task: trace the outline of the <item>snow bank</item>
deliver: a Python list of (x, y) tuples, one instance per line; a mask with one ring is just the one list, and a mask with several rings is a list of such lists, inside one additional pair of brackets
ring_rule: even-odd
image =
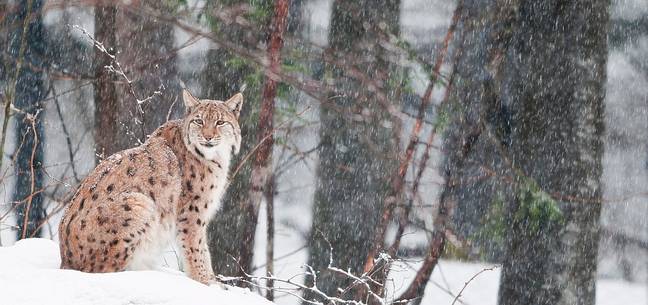
[[(28, 239), (17, 242), (14, 246), (0, 248), (0, 305), (84, 305), (88, 304), (115, 305), (198, 305), (202, 304), (219, 305), (274, 305), (255, 293), (238, 288), (231, 288), (224, 290), (218, 287), (208, 287), (198, 283), (173, 270), (92, 274), (69, 270), (60, 270), (58, 245), (50, 240), (44, 239)], [(448, 261), (442, 260), (437, 267), (427, 288), (422, 304), (427, 305), (439, 304), (450, 305), (467, 280), (480, 271), (493, 265)], [(630, 283), (619, 280), (599, 279), (597, 283), (597, 305), (613, 305), (646, 304), (646, 289), (643, 283)], [(500, 268), (495, 270), (483, 272), (466, 287), (458, 304), (478, 305), (496, 305)], [(398, 262), (390, 273), (388, 285), (388, 296), (398, 296), (412, 279), (421, 261)], [(290, 297), (278, 299), (279, 304), (300, 304), (298, 299)], [(280, 277), (289, 277), (289, 274), (281, 274)]]
[(94, 274), (59, 269), (60, 257), (57, 243), (46, 239), (25, 239), (9, 247), (0, 247), (0, 303), (8, 305), (46, 304), (51, 305), (83, 305), (90, 304), (113, 305), (135, 304), (158, 305), (198, 305), (202, 304), (235, 305), (269, 305), (273, 304), (254, 293), (240, 288), (232, 288), (225, 290), (215, 286), (208, 287), (192, 280), (177, 272), (147, 271)]

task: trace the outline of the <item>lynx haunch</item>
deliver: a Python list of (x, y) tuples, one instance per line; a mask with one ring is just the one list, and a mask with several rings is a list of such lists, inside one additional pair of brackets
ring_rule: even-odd
[(185, 270), (192, 279), (208, 284), (216, 281), (211, 265), (210, 256), (207, 246), (206, 225), (219, 208), (221, 199), (226, 189), (229, 164), (232, 154), (237, 154), (242, 140), (238, 120), (244, 96), (239, 93), (225, 102), (212, 100), (199, 100), (184, 89), (183, 98), (188, 115), (184, 119), (168, 122), (157, 129), (143, 145), (114, 154), (104, 160), (85, 178), (70, 201), (59, 227), (61, 261), (61, 268), (92, 272), (109, 272), (152, 269), (171, 240), (175, 241), (183, 254)]

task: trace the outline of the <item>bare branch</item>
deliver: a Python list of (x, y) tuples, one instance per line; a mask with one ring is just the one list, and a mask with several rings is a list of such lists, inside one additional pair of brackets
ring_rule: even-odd
[(125, 80), (130, 93), (136, 100), (137, 108), (140, 113), (143, 113), (142, 105), (152, 100), (154, 97), (162, 95), (162, 91), (165, 90), (164, 85), (160, 83), (160, 87), (156, 90), (150, 95), (142, 98), (139, 97), (134, 88), (133, 83), (129, 77), (127, 76), (119, 62), (116, 58), (116, 55), (110, 54), (110, 53), (103, 44), (102, 42), (98, 41), (85, 29), (78, 25), (72, 25), (72, 28), (76, 29), (82, 32), (87, 38), (93, 42), (93, 46), (111, 59), (112, 64), (103, 67), (111, 72), (116, 74), (121, 77)]
[(437, 82), (437, 77), (440, 73), (440, 70), (456, 28), (462, 8), (462, 2), (460, 1), (455, 9), (451, 24), (447, 32), (443, 43), (443, 47), (437, 57), (432, 76), (420, 104), (416, 120), (405, 153), (405, 157), (401, 161), (396, 174), (392, 180), (392, 189), (389, 195), (384, 199), (381, 218), (375, 232), (373, 246), (370, 250), (365, 261), (364, 271), (367, 272), (373, 268), (374, 262), (374, 257), (381, 251), (384, 246), (385, 233), (395, 205), (403, 189), (406, 174), (413, 156), (416, 145), (419, 141), (419, 136), (422, 129), (425, 114), (431, 101), (431, 96), (433, 89)]
[(474, 275), (467, 281), (459, 292), (454, 299), (451, 305), (455, 305), (468, 285), (477, 277), (481, 274), (487, 271), (491, 271), (500, 266), (492, 266), (494, 267), (486, 268), (485, 268), (478, 272)]

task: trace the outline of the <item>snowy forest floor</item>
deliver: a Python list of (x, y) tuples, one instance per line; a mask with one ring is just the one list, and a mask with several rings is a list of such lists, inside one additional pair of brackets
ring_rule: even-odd
[(0, 304), (13, 305), (88, 305), (93, 304), (110, 305), (137, 304), (158, 305), (195, 305), (208, 304), (231, 305), (258, 305), (273, 304), (255, 293), (235, 287), (225, 290), (217, 286), (206, 286), (190, 279), (175, 270), (155, 271), (134, 271), (115, 273), (93, 274), (59, 269), (60, 259), (58, 245), (51, 240), (43, 239), (27, 239), (18, 242), (13, 246), (0, 248)]
[[(166, 269), (159, 271), (138, 271), (102, 274), (89, 274), (76, 271), (59, 269), (60, 262), (58, 245), (53, 241), (45, 239), (28, 239), (7, 247), (0, 247), (0, 303), (9, 305), (46, 304), (84, 305), (89, 304), (111, 305), (116, 304), (184, 305), (185, 304), (253, 305), (273, 304), (255, 293), (239, 288), (222, 289), (214, 286), (208, 287), (193, 281), (174, 270)], [(428, 285), (423, 304), (452, 304), (456, 294), (469, 282), (457, 304), (496, 305), (499, 279), (499, 268), (489, 271), (479, 272), (494, 266), (484, 264), (447, 261), (441, 261), (432, 278), (432, 285)], [(618, 280), (599, 279), (597, 285), (597, 305), (646, 304), (646, 287), (641, 284), (633, 284)], [(391, 293), (398, 292), (411, 280), (418, 263), (409, 263), (403, 262), (395, 266), (390, 277)], [(298, 299), (285, 297), (276, 301), (280, 304), (299, 304)], [(469, 280), (479, 273), (473, 280)]]

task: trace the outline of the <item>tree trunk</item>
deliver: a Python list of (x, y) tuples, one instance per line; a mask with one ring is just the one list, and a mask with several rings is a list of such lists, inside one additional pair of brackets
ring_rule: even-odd
[(503, 53), (510, 38), (509, 26), (513, 6), (508, 2), (497, 0), (488, 1), (465, 1), (464, 8), (461, 18), (461, 44), (454, 73), (456, 80), (451, 97), (452, 103), (460, 106), (452, 108), (452, 120), (445, 135), (443, 151), (448, 151), (444, 167), (446, 182), (442, 197), (452, 201), (455, 207), (452, 222), (457, 234), (472, 241), (470, 254), (497, 261), (501, 260), (503, 246), (501, 232), (495, 232), (490, 225), (505, 215), (495, 214), (494, 203), (504, 200), (511, 191), (510, 185), (500, 178), (507, 173), (500, 151), (500, 146), (507, 147), (510, 141), (509, 111), (507, 106), (501, 103), (499, 60)]
[[(136, 98), (131, 92), (124, 79), (112, 73), (101, 70), (106, 62), (111, 63), (108, 57), (96, 50), (96, 59), (99, 64), (95, 68), (95, 73), (99, 78), (95, 88), (96, 106), (95, 120), (96, 124), (95, 136), (98, 154), (106, 157), (116, 152), (135, 146), (144, 141), (149, 134), (166, 121), (167, 115), (171, 112), (171, 117), (177, 117), (183, 110), (180, 103), (174, 103), (178, 97), (179, 88), (176, 78), (173, 26), (167, 23), (156, 21), (154, 17), (138, 14), (142, 7), (168, 14), (173, 11), (173, 7), (165, 2), (154, 0), (139, 1), (136, 7), (122, 6), (113, 6), (107, 2), (98, 2), (95, 18), (97, 29), (96, 33), (112, 44), (105, 43), (107, 48), (113, 48), (119, 62), (132, 83)], [(162, 95), (156, 95), (138, 108), (137, 99), (143, 100), (153, 95), (155, 91), (161, 91)]]
[(512, 117), (510, 158), (517, 171), (515, 199), (509, 208), (507, 251), (503, 266), (499, 299), (499, 304), (594, 304), (601, 201), (602, 141), (607, 54), (606, 36), (609, 16), (609, 0), (598, 0), (577, 2), (520, 0), (510, 46), (502, 65), (504, 70), (503, 87), (508, 89), (509, 94), (503, 95), (504, 103), (510, 106)]
[[(366, 256), (373, 244), (373, 233), (381, 212), (380, 204), (385, 198), (390, 188), (390, 175), (397, 171), (399, 156), (399, 147), (392, 128), (394, 121), (386, 107), (399, 109), (400, 103), (386, 85), (389, 81), (398, 80), (399, 74), (387, 61), (387, 50), (383, 49), (380, 43), (384, 33), (398, 34), (400, 1), (394, 0), (364, 1), (334, 1), (329, 36), (329, 53), (339, 64), (329, 63), (330, 81), (343, 93), (331, 94), (331, 103), (322, 103), (320, 110), (321, 123), (320, 132), (321, 146), (317, 176), (313, 223), (309, 245), (310, 254), (309, 263), (318, 273), (317, 287), (329, 296), (338, 296), (338, 288), (346, 288), (350, 283), (349, 278), (342, 278), (327, 270), (330, 254), (334, 266), (358, 275), (362, 272)], [(373, 80), (380, 84), (378, 93), (369, 89), (368, 82)], [(386, 93), (390, 98), (387, 105), (381, 103), (379, 93)], [(350, 77), (350, 69), (358, 70), (365, 77)], [(350, 298), (355, 291), (351, 290), (341, 297)], [(379, 25), (386, 25), (386, 29), (378, 29)]]
[(277, 95), (277, 82), (274, 75), (280, 72), (281, 64), (281, 52), (283, 45), (283, 36), (286, 28), (289, 5), (290, 0), (276, 0), (274, 10), (274, 15), (270, 30), (269, 44), (267, 54), (270, 66), (266, 74), (262, 95), (261, 108), (257, 130), (256, 142), (258, 146), (254, 156), (250, 181), (250, 186), (247, 202), (243, 202), (243, 208), (248, 216), (248, 222), (244, 227), (240, 262), (242, 266), (251, 266), (254, 252), (254, 240), (259, 211), (264, 191), (272, 174), (272, 151), (274, 143), (273, 131), (273, 120), (275, 108), (275, 99)]
[[(275, 180), (274, 175), (271, 175), (268, 182), (265, 187), (264, 192), (264, 196), (266, 203), (266, 217), (267, 227), (266, 234), (267, 232), (266, 245), (266, 274), (269, 278), (275, 275), (274, 260), (275, 234), (275, 216), (274, 212), (275, 200)], [(266, 295), (266, 299), (273, 302), (275, 297), (274, 290), (274, 280), (267, 280), (266, 283), (267, 290)]]
[[(245, 227), (252, 222), (256, 223), (256, 216), (246, 212), (245, 206), (249, 201), (249, 196), (252, 162), (245, 162), (234, 176), (222, 201), (221, 209), (211, 222), (208, 228), (210, 250), (214, 272), (226, 276), (241, 276), (241, 268), (250, 273), (252, 266), (252, 256), (245, 248), (254, 244), (254, 233)], [(257, 71), (255, 67), (238, 56), (222, 49), (210, 49), (208, 53), (207, 65), (202, 76), (201, 85), (204, 98), (222, 99), (229, 97), (237, 92), (242, 85), (246, 83), (245, 101), (240, 118), (242, 141), (240, 152), (232, 161), (232, 172), (256, 144), (255, 134), (259, 120), (261, 84), (254, 76)], [(257, 48), (260, 41), (267, 41), (269, 18), (258, 17), (250, 19), (258, 30), (252, 33), (235, 23), (226, 23), (216, 17), (211, 17), (215, 25), (213, 30), (215, 34), (252, 49)], [(226, 0), (213, 5), (209, 8), (216, 12), (229, 8), (249, 3), (245, 0)], [(260, 11), (270, 10), (272, 2), (267, 0), (255, 2), (252, 8)], [(263, 12), (260, 16), (273, 16)], [(247, 258), (243, 259), (243, 252), (247, 252)]]
[[(16, 177), (13, 199), (16, 209), (17, 227), (20, 228), (17, 235), (18, 239), (36, 236), (40, 234), (39, 226), (46, 216), (46, 212), (43, 203), (43, 174), (41, 169), (43, 161), (44, 133), (42, 122), (43, 113), (38, 114), (42, 109), (41, 101), (47, 96), (44, 71), (47, 64), (44, 60), (46, 51), (46, 34), (42, 19), (43, 0), (32, 0), (19, 2), (17, 12), (8, 18), (11, 23), (17, 25), (11, 33), (9, 44), (11, 57), (15, 62), (10, 65), (18, 68), (8, 71), (7, 77), (15, 75), (15, 90), (13, 94), (13, 105), (23, 111), (14, 114), (16, 125), (15, 137), (16, 145), (14, 170)], [(24, 29), (25, 21), (27, 17), (31, 18), (26, 29)], [(17, 76), (15, 69), (19, 69)]]
[[(212, 259), (212, 266), (216, 274), (227, 276), (238, 276), (242, 267), (249, 271), (251, 266), (239, 266), (241, 245), (243, 238), (243, 225), (249, 221), (242, 212), (242, 202), (247, 201), (251, 171), (251, 164), (248, 162), (242, 166), (238, 173), (233, 177), (222, 201), (221, 210), (214, 217), (208, 227), (209, 243), (209, 249)], [(234, 60), (235, 56), (225, 51), (219, 49), (208, 51), (207, 59), (208, 65), (205, 69), (202, 76), (202, 83), (203, 97), (207, 98), (220, 99), (231, 96), (236, 93), (239, 87), (244, 83), (244, 79), (254, 72), (253, 68), (248, 65), (233, 67), (227, 66), (228, 62)], [(250, 151), (255, 144), (254, 132), (256, 123), (255, 118), (258, 118), (258, 87), (249, 83), (245, 93), (245, 100), (239, 123), (241, 128), (242, 142), (239, 154), (232, 159), (232, 171)]]
[[(109, 56), (94, 48), (94, 73), (95, 77), (94, 90), (95, 116), (95, 140), (97, 161), (101, 160), (102, 156), (106, 157), (116, 151), (115, 145), (120, 142), (120, 124), (118, 120), (118, 114), (121, 108), (115, 84), (116, 75), (103, 67), (113, 64)], [(112, 55), (116, 55), (116, 19), (117, 11), (115, 6), (104, 2), (98, 2), (95, 8), (95, 39), (103, 43), (107, 51)]]

